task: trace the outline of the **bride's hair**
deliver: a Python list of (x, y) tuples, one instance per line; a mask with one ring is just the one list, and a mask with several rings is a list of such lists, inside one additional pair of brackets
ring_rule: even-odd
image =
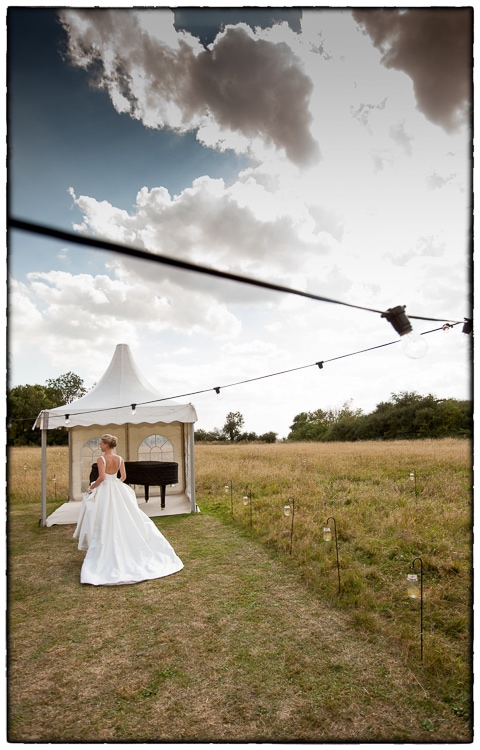
[(100, 439), (105, 443), (112, 449), (116, 447), (118, 442), (118, 441), (117, 437), (109, 434), (103, 434)]

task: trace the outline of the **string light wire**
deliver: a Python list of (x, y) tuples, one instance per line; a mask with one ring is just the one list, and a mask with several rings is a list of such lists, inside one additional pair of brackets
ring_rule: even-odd
[[(372, 351), (396, 344), (401, 343), (401, 338), (393, 341), (388, 342), (316, 362), (272, 373), (218, 386), (203, 389), (195, 391), (142, 402), (135, 404), (126, 404), (119, 406), (98, 409), (73, 412), (67, 416), (75, 416), (123, 409), (128, 407), (133, 411), (132, 407), (152, 404), (204, 394), (213, 391), (218, 395), (222, 389), (238, 386), (265, 379), (295, 372), (313, 367), (317, 367), (323, 370), (323, 365), (343, 359)], [(14, 422), (29, 421), (36, 421), (38, 414), (34, 417), (26, 418), (15, 418), (10, 420), (10, 423)], [(420, 335), (425, 335), (440, 331), (445, 331), (445, 325), (422, 333)], [(449, 328), (461, 324), (459, 323), (453, 323)]]

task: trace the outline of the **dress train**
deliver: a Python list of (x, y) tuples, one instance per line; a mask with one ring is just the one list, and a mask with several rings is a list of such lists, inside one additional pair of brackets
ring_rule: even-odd
[(81, 583), (96, 585), (109, 585), (130, 584), (171, 575), (183, 569), (183, 564), (170, 544), (147, 515), (139, 508), (134, 490), (115, 476), (106, 474), (103, 482), (90, 494), (86, 493), (83, 499), (78, 521), (73, 537), (78, 540), (78, 549), (86, 551), (80, 577)]

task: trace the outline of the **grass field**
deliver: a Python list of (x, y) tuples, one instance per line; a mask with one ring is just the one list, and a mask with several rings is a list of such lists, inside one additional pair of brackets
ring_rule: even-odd
[[(155, 521), (185, 563), (184, 571), (168, 578), (125, 587), (89, 587), (78, 584), (82, 556), (72, 539), (72, 526), (40, 528), (40, 449), (14, 448), (9, 455), (8, 548), (8, 694), (9, 740), (15, 742), (49, 741), (360, 742), (471, 742), (472, 479), (470, 442), (458, 440), (383, 443), (239, 445), (196, 445), (196, 490), (200, 514), (162, 518)], [(67, 449), (48, 448), (48, 513), (67, 499)], [(420, 601), (407, 596), (406, 578), (414, 559), (420, 557), (423, 571), (423, 663), (420, 658)], [(335, 543), (322, 541), (326, 518), (338, 534), (338, 566)], [(283, 517), (283, 507), (289, 500), (295, 516)]]

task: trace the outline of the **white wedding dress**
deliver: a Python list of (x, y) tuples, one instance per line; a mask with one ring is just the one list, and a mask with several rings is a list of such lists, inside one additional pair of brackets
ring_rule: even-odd
[(115, 474), (105, 474), (105, 480), (90, 494), (86, 493), (82, 501), (79, 518), (73, 537), (78, 540), (78, 549), (87, 551), (82, 567), (80, 579), (81, 583), (96, 585), (109, 585), (130, 584), (171, 575), (183, 569), (183, 564), (172, 547), (148, 516), (139, 508), (135, 494), (132, 488), (122, 482)]

